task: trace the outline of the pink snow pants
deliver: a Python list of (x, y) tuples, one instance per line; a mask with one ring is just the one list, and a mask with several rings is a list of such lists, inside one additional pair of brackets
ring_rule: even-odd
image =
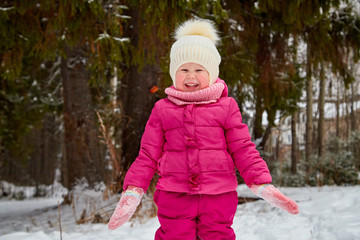
[(191, 195), (183, 193), (179, 193), (156, 190), (154, 196), (154, 200), (158, 207), (158, 218), (161, 225), (155, 235), (155, 240), (235, 240), (235, 233), (231, 227), (233, 223), (233, 219), (237, 208), (238, 200), (236, 191), (215, 195)]

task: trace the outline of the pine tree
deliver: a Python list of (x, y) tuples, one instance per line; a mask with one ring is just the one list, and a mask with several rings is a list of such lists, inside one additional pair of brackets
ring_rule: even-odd
[[(65, 154), (64, 159), (67, 164), (63, 164), (64, 177), (63, 181), (67, 187), (71, 188), (77, 180), (85, 177), (91, 185), (103, 178), (103, 157), (100, 156), (97, 129), (91, 93), (90, 83), (95, 84), (107, 81), (107, 74), (112, 74), (113, 67), (123, 64), (126, 53), (125, 42), (122, 38), (122, 5), (116, 4), (111, 1), (87, 1), (45, 0), (40, 2), (32, 1), (10, 1), (2, 2), (0, 14), (0, 35), (5, 40), (0, 43), (1, 77), (2, 85), (9, 86), (17, 82), (22, 86), (25, 78), (30, 73), (29, 81), (47, 81), (47, 77), (41, 76), (41, 66), (48, 61), (54, 61), (61, 55), (61, 70), (63, 83), (65, 136)], [(10, 120), (19, 112), (6, 114), (7, 105), (3, 107), (6, 116), (11, 116), (3, 124), (9, 124)], [(7, 88), (3, 93), (8, 96), (11, 90), (20, 91), (15, 88)], [(28, 125), (25, 121), (26, 127), (34, 124), (32, 119)], [(18, 135), (12, 139), (22, 139)], [(33, 115), (41, 119), (38, 113)], [(26, 90), (26, 85), (22, 90)]]
[(359, 39), (360, 33), (357, 29), (359, 25), (359, 15), (353, 12), (350, 3), (343, 8), (339, 8), (339, 1), (328, 1), (326, 6), (321, 7), (322, 13), (316, 14), (317, 18), (304, 26), (303, 36), (308, 48), (307, 63), (309, 66), (307, 69), (307, 80), (308, 84), (307, 95), (308, 99), (307, 106), (307, 126), (306, 161), (310, 162), (310, 157), (313, 152), (312, 146), (314, 145), (313, 137), (312, 108), (312, 76), (320, 78), (320, 87), (319, 106), (320, 112), (318, 128), (318, 136), (319, 156), (323, 156), (324, 147), (325, 143), (323, 133), (324, 135), (324, 95), (326, 66), (330, 65), (333, 73), (343, 79), (345, 86), (348, 86), (354, 79), (353, 72), (348, 68), (359, 60)]
[[(245, 85), (249, 84), (253, 90), (253, 99), (249, 98), (255, 105), (255, 115), (253, 133), (253, 138), (262, 140), (259, 147), (263, 148), (270, 133), (271, 127), (273, 127), (277, 111), (281, 111), (285, 114), (292, 111), (296, 108), (296, 101), (299, 99), (301, 91), (299, 74), (296, 64), (292, 60), (292, 49), (296, 47), (290, 41), (294, 34), (293, 27), (297, 20), (292, 13), (297, 13), (297, 6), (290, 1), (263, 1), (259, 2), (253, 1), (227, 1), (226, 6), (229, 12), (231, 35), (230, 40), (226, 39), (223, 41), (233, 41), (233, 45), (225, 44), (229, 47), (228, 51), (236, 54), (225, 55), (225, 57), (234, 56), (235, 60), (235, 66), (227, 61), (225, 69), (233, 72), (239, 85)], [(264, 111), (267, 113), (269, 125), (264, 131), (262, 121)], [(236, 69), (230, 69), (233, 65)]]

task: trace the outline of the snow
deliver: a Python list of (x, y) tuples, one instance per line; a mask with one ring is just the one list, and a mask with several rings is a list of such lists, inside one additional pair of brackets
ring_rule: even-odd
[(99, 37), (94, 41), (96, 42), (100, 41), (100, 40), (113, 38), (115, 41), (122, 42), (129, 42), (130, 40), (130, 38), (123, 38), (113, 37), (108, 34), (109, 33), (104, 32), (104, 33), (99, 34)]
[[(323, 186), (325, 187), (278, 188), (284, 193), (296, 201), (300, 208), (300, 213), (294, 216), (274, 207), (262, 200), (239, 205), (234, 220), (233, 227), (238, 239), (257, 240), (307, 240), (311, 239), (322, 240), (353, 240), (360, 239), (360, 186), (348, 186), (344, 187), (334, 186)], [(89, 223), (77, 225), (74, 218), (79, 219), (80, 209), (85, 206), (88, 211), (92, 211), (91, 208), (104, 209), (110, 214), (115, 209), (119, 196), (114, 196), (104, 200), (104, 195), (102, 191), (92, 191), (84, 189), (78, 189), (78, 196), (74, 197), (75, 209), (65, 205), (60, 206), (62, 233), (62, 238), (68, 240), (116, 239), (133, 240), (149, 240), (154, 238), (155, 231), (160, 226), (157, 218), (135, 218), (120, 228), (111, 232), (104, 223), (93, 224)], [(60, 234), (58, 220), (58, 202), (62, 199), (58, 195), (50, 197), (26, 199), (22, 201), (10, 200), (0, 200), (0, 240), (26, 239), (31, 240), (60, 240)], [(245, 185), (241, 185), (237, 188), (239, 196), (254, 196)], [(91, 201), (84, 201), (91, 198)]]
[(130, 38), (122, 38), (114, 37), (113, 39), (119, 42), (129, 42), (130, 40)]
[(0, 7), (0, 11), (8, 11), (16, 8), (13, 7), (8, 7), (6, 8)]

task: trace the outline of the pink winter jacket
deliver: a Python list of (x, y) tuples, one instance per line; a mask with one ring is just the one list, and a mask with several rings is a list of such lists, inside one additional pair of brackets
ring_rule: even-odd
[(223, 83), (225, 87), (219, 99), (215, 103), (177, 105), (167, 98), (157, 101), (148, 120), (141, 142), (141, 148), (138, 156), (127, 173), (124, 182), (124, 191), (130, 185), (141, 187), (146, 191), (154, 174), (158, 173), (159, 177), (156, 188), (161, 190), (194, 194), (218, 194), (236, 190), (238, 184), (235, 171), (236, 166), (247, 185), (269, 183), (271, 182), (271, 177), (266, 163), (260, 156), (251, 139), (247, 125), (242, 122), (242, 118), (236, 101), (228, 95), (227, 87), (224, 81), (218, 79), (217, 83)]

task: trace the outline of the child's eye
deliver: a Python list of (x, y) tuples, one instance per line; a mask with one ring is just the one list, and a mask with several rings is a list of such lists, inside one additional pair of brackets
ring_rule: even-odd
[(180, 71), (185, 72), (189, 71), (186, 69), (181, 69)]
[(196, 72), (202, 72), (204, 70), (202, 69), (196, 69)]

